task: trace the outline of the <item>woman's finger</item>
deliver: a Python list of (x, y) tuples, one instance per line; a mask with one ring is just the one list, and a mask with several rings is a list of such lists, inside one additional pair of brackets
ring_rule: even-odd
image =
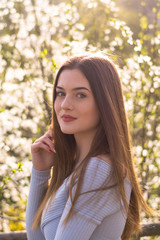
[(43, 135), (50, 138), (52, 138), (52, 129), (50, 129)]
[(32, 149), (40, 149), (40, 148), (45, 150), (49, 152), (53, 152), (53, 151), (49, 146), (42, 142), (38, 142), (33, 145), (35, 146), (32, 146)]
[(53, 142), (50, 140), (51, 139), (45, 136), (42, 137), (38, 140), (34, 142), (36, 143), (41, 142), (48, 146), (51, 150), (53, 150), (54, 146)]

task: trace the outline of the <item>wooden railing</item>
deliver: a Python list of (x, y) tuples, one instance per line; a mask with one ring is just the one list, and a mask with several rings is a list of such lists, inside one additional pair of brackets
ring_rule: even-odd
[[(140, 240), (141, 237), (148, 236), (160, 236), (160, 223), (151, 223), (153, 224), (148, 224), (142, 225), (142, 230), (140, 234), (139, 235), (139, 236), (134, 237), (134, 240)], [(6, 233), (0, 232), (0, 240), (27, 240), (26, 231), (17, 231), (15, 232)]]
[(6, 233), (0, 232), (0, 240), (27, 240), (26, 232), (24, 231), (15, 231), (17, 232), (12, 232)]
[(142, 238), (140, 237), (153, 236), (160, 236), (160, 223), (153, 223), (151, 224), (146, 224), (142, 225), (142, 230), (139, 235), (134, 238), (134, 240), (139, 240)]

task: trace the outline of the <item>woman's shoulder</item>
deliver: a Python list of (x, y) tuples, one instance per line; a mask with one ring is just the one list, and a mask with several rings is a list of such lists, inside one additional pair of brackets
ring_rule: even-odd
[(112, 166), (112, 162), (109, 154), (100, 154), (102, 155), (97, 155), (96, 158), (102, 162), (104, 162)]
[(106, 154), (100, 154), (102, 155), (98, 155), (96, 156), (91, 158), (89, 164), (90, 165), (94, 166), (98, 166), (100, 168), (108, 169), (112, 169), (112, 162), (110, 156)]
[(92, 175), (97, 175), (97, 174), (101, 176), (104, 175), (106, 176), (107, 172), (109, 175), (112, 170), (112, 163), (109, 157), (110, 156), (104, 155), (98, 155), (94, 157), (91, 157), (89, 162), (86, 168), (87, 173), (88, 175), (90, 171)]
[[(109, 154), (102, 154), (95, 157), (95, 159), (96, 159), (101, 162), (99, 163), (104, 166), (106, 166), (104, 165), (108, 166), (108, 168), (113, 168), (112, 163), (112, 162), (111, 158)], [(129, 183), (130, 181), (130, 180), (128, 172), (126, 174), (126, 178), (125, 178)]]

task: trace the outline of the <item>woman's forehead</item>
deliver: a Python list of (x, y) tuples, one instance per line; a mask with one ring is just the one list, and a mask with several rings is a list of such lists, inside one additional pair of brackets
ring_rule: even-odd
[(81, 87), (85, 87), (90, 89), (90, 87), (89, 83), (87, 79), (82, 72), (78, 69), (74, 69), (70, 70), (71, 69), (66, 69), (64, 70), (60, 73), (60, 74), (57, 84), (57, 86), (64, 88), (68, 87), (77, 88)]

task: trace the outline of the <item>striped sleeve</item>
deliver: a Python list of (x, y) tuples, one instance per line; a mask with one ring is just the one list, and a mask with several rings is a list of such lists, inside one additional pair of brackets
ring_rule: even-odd
[(32, 168), (32, 171), (30, 185), (29, 195), (27, 203), (26, 214), (26, 221), (27, 239), (30, 240), (45, 240), (40, 228), (35, 229), (37, 230), (32, 230), (32, 226), (35, 215), (41, 203), (47, 187), (49, 178), (50, 178), (50, 170), (40, 171), (39, 171), (34, 168)]

